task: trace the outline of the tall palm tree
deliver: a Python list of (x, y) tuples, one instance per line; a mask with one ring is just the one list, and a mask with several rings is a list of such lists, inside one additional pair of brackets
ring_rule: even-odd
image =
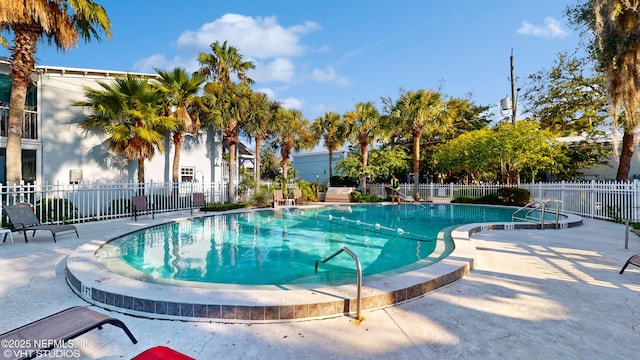
[(283, 189), (286, 195), (288, 180), (288, 164), (289, 158), (292, 152), (313, 148), (319, 140), (311, 130), (309, 121), (303, 118), (302, 113), (297, 110), (291, 110), (280, 108), (277, 114), (277, 120), (273, 123), (274, 131), (272, 138), (272, 147), (280, 149), (282, 171), (283, 183)]
[(99, 88), (85, 88), (87, 100), (79, 102), (72, 105), (89, 107), (90, 114), (87, 119), (80, 122), (80, 126), (93, 133), (107, 135), (105, 142), (110, 150), (117, 154), (125, 156), (128, 161), (137, 160), (138, 164), (137, 178), (140, 183), (145, 182), (144, 165), (145, 159), (153, 158), (156, 149), (163, 151), (164, 134), (179, 128), (180, 124), (176, 118), (161, 116), (163, 95), (151, 86), (147, 78), (141, 78), (129, 74), (125, 77), (115, 79), (115, 83), (98, 82)]
[(356, 104), (355, 111), (347, 112), (344, 117), (345, 119), (345, 138), (350, 140), (359, 148), (361, 165), (360, 182), (360, 191), (366, 192), (366, 178), (368, 174), (368, 149), (370, 145), (381, 139), (387, 130), (382, 121), (378, 110), (372, 102), (361, 102)]
[(255, 191), (257, 194), (260, 190), (261, 158), (261, 149), (263, 141), (272, 133), (272, 129), (271, 125), (276, 119), (276, 115), (281, 103), (269, 100), (266, 94), (257, 92), (253, 92), (250, 97), (249, 102), (250, 100), (247, 119), (242, 130), (249, 136), (255, 138), (255, 167), (254, 172), (255, 180)]
[(445, 112), (445, 104), (439, 92), (421, 89), (416, 91), (407, 91), (402, 94), (396, 103), (390, 115), (390, 119), (396, 123), (403, 130), (411, 134), (412, 140), (413, 165), (414, 181), (414, 194), (418, 193), (419, 187), (420, 153), (420, 146), (423, 133), (433, 133), (445, 130), (449, 122)]
[(248, 85), (244, 83), (236, 83), (229, 81), (221, 83), (215, 82), (209, 83), (205, 86), (204, 90), (209, 99), (214, 99), (214, 102), (208, 106), (214, 107), (217, 114), (214, 118), (207, 119), (209, 125), (216, 129), (222, 130), (223, 137), (223, 141), (229, 152), (228, 171), (229, 169), (228, 198), (230, 202), (235, 202), (237, 164), (236, 157), (237, 145), (240, 141), (239, 137), (241, 129), (244, 125), (248, 111), (251, 91)]
[(178, 119), (180, 126), (173, 132), (172, 137), (174, 148), (174, 158), (172, 166), (172, 180), (175, 184), (179, 181), (181, 148), (184, 140), (184, 134), (196, 135), (200, 127), (200, 122), (197, 112), (189, 112), (190, 107), (196, 103), (196, 95), (200, 90), (200, 86), (205, 82), (205, 78), (197, 74), (189, 75), (184, 68), (176, 68), (172, 71), (168, 71), (160, 69), (153, 69), (160, 75), (160, 79), (153, 85), (164, 94), (164, 110), (165, 116), (171, 116)]
[(324, 115), (315, 119), (312, 125), (312, 129), (320, 139), (321, 136), (325, 146), (329, 153), (329, 187), (333, 174), (333, 167), (332, 162), (333, 156), (333, 152), (339, 149), (345, 143), (344, 132), (344, 121), (342, 115), (332, 112), (326, 112)]
[[(248, 85), (254, 81), (245, 74), (247, 70), (256, 68), (252, 62), (242, 60), (242, 56), (235, 47), (228, 47), (226, 41), (221, 45), (217, 40), (211, 46), (212, 54), (200, 53), (198, 58), (200, 65), (199, 73), (213, 80), (204, 87), (210, 99), (214, 99), (219, 114), (210, 120), (218, 119), (211, 124), (223, 131), (224, 141), (228, 146), (229, 154), (229, 173), (228, 194), (230, 202), (235, 202), (236, 178), (236, 161), (235, 157), (236, 147), (239, 142), (239, 132), (246, 118), (245, 112), (248, 106), (248, 99), (251, 91)], [(240, 81), (237, 85), (231, 79), (233, 73)]]
[[(624, 0), (584, 0), (578, 4), (568, 9), (568, 15), (574, 24), (586, 26), (587, 31), (583, 33), (593, 37), (589, 49), (598, 64), (600, 69), (604, 71), (605, 81), (612, 116), (623, 129), (623, 140), (616, 180), (627, 180), (629, 175), (631, 161), (633, 157), (635, 137), (634, 133), (640, 122), (640, 115), (637, 111), (640, 107), (640, 18), (638, 14), (640, 10), (640, 2)], [(623, 117), (618, 111), (623, 111)]]
[(209, 45), (213, 53), (209, 54), (203, 52), (199, 53), (198, 60), (201, 66), (198, 72), (218, 82), (231, 81), (231, 74), (235, 74), (240, 82), (251, 84), (255, 82), (247, 76), (246, 71), (256, 67), (252, 62), (242, 60), (243, 56), (239, 54), (237, 48), (227, 45), (227, 40), (220, 44), (219, 40)]
[(54, 45), (59, 50), (65, 51), (77, 45), (79, 37), (87, 42), (92, 39), (101, 40), (99, 33), (104, 32), (107, 37), (111, 39), (110, 21), (104, 8), (91, 0), (3, 0), (0, 9), (0, 44), (9, 44), (3, 34), (13, 34), (13, 45), (9, 47), (11, 54), (11, 70), (12, 88), (10, 98), (10, 107), (7, 132), (6, 161), (6, 169), (7, 183), (12, 184), (19, 183), (22, 178), (22, 163), (21, 150), (22, 126), (26, 95), (30, 77), (35, 66), (35, 57), (37, 50), (37, 43), (41, 40)]

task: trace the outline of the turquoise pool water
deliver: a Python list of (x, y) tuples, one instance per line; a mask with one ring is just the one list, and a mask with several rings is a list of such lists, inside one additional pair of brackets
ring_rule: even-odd
[(250, 212), (210, 216), (156, 226), (135, 232), (110, 241), (95, 256), (109, 267), (116, 260), (127, 265), (114, 267), (114, 272), (125, 272), (127, 276), (151, 282), (185, 281), (199, 283), (237, 284), (248, 285), (336, 285), (353, 282), (355, 275), (355, 261), (345, 252), (315, 268), (316, 262), (325, 258), (345, 246), (358, 256), (366, 279), (402, 272), (434, 263), (447, 256), (454, 249), (449, 234), (451, 228), (464, 224), (478, 222), (509, 222), (514, 209), (494, 207), (459, 205), (426, 205), (404, 204), (400, 207), (388, 205), (360, 205)]

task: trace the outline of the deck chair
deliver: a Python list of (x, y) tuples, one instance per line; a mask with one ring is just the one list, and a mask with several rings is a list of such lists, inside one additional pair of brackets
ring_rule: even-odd
[(618, 274), (622, 274), (628, 266), (630, 264), (640, 267), (640, 254), (637, 254), (630, 257), (625, 264), (621, 269)]
[[(27, 231), (33, 231), (32, 238), (37, 230), (50, 231), (53, 237), (54, 242), (56, 242), (56, 235), (60, 233), (68, 233), (75, 232), (76, 236), (79, 237), (76, 227), (74, 225), (62, 224), (58, 225), (52, 224), (41, 224), (40, 221), (33, 212), (29, 204), (23, 203), (25, 204), (7, 205), (3, 206), (3, 210), (7, 216), (12, 231), (23, 231), (25, 242), (28, 242), (27, 235)], [(6, 236), (4, 240), (6, 242)]]
[(275, 205), (277, 206), (282, 205), (286, 205), (286, 199), (284, 198), (282, 190), (274, 190), (273, 195), (274, 206)]
[(137, 221), (137, 214), (140, 212), (150, 212), (152, 216), (152, 219), (154, 219), (154, 210), (153, 206), (149, 205), (146, 196), (135, 196), (131, 198), (131, 205), (133, 216), (135, 221)]
[(203, 193), (194, 193), (192, 194), (191, 205), (191, 214), (193, 214), (193, 208), (195, 207), (199, 208), (203, 208), (205, 213), (206, 213), (206, 205), (205, 194)]
[(46, 350), (50, 350), (67, 342), (96, 328), (101, 329), (104, 324), (109, 324), (121, 328), (133, 343), (137, 343), (136, 339), (124, 323), (116, 319), (82, 306), (76, 306), (64, 310), (25, 325), (0, 335), (0, 343), (5, 344), (19, 344), (14, 348), (4, 345), (3, 359), (32, 359), (41, 354)]
[(301, 190), (299, 189), (294, 189), (294, 201), (296, 205), (299, 205), (303, 203), (303, 199)]

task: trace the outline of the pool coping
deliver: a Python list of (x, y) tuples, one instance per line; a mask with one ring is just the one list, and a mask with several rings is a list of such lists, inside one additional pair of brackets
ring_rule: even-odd
[[(310, 289), (283, 289), (277, 290), (236, 288), (226, 289), (181, 287), (145, 282), (125, 277), (111, 271), (96, 259), (95, 253), (106, 241), (97, 241), (81, 245), (67, 257), (66, 279), (73, 292), (89, 303), (110, 310), (141, 317), (171, 320), (232, 322), (269, 322), (316, 319), (356, 314), (357, 308), (355, 281), (351, 284)], [(461, 225), (450, 232), (455, 248), (447, 257), (434, 264), (395, 275), (362, 283), (361, 312), (382, 308), (416, 298), (461, 279), (475, 267), (476, 251), (470, 236), (480, 231), (519, 229), (539, 229), (540, 224), (511, 222), (493, 222)], [(557, 224), (560, 229), (582, 225), (582, 219), (576, 215), (564, 214), (568, 217)], [(554, 223), (546, 223), (544, 229), (556, 228)]]

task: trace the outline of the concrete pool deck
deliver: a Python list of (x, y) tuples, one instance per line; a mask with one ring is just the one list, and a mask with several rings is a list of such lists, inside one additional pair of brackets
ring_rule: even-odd
[[(443, 358), (509, 359), (532, 358), (635, 358), (640, 351), (640, 268), (631, 265), (622, 276), (617, 273), (628, 257), (640, 252), (640, 237), (630, 234), (629, 249), (624, 249), (625, 226), (602, 221), (584, 219), (584, 226), (558, 230), (515, 230), (481, 231), (471, 237), (476, 250), (475, 269), (455, 283), (415, 299), (382, 309), (363, 312), (365, 320), (359, 323), (352, 317), (343, 316), (320, 320), (253, 323), (192, 322), (148, 319), (111, 312), (95, 306), (91, 308), (124, 321), (140, 342), (134, 346), (120, 329), (108, 326), (81, 336), (81, 359), (128, 359), (148, 348), (158, 345), (168, 346), (198, 359), (265, 359), (418, 358), (422, 359)], [(0, 245), (0, 334), (73, 305), (89, 306), (67, 286), (65, 276), (66, 258), (80, 245), (103, 242), (118, 233), (169, 220), (179, 214), (157, 216), (155, 220), (143, 218), (136, 223), (129, 219), (82, 224), (77, 226), (81, 237), (61, 236), (55, 244), (48, 233), (42, 232), (27, 244), (17, 235), (13, 246), (9, 241)]]

